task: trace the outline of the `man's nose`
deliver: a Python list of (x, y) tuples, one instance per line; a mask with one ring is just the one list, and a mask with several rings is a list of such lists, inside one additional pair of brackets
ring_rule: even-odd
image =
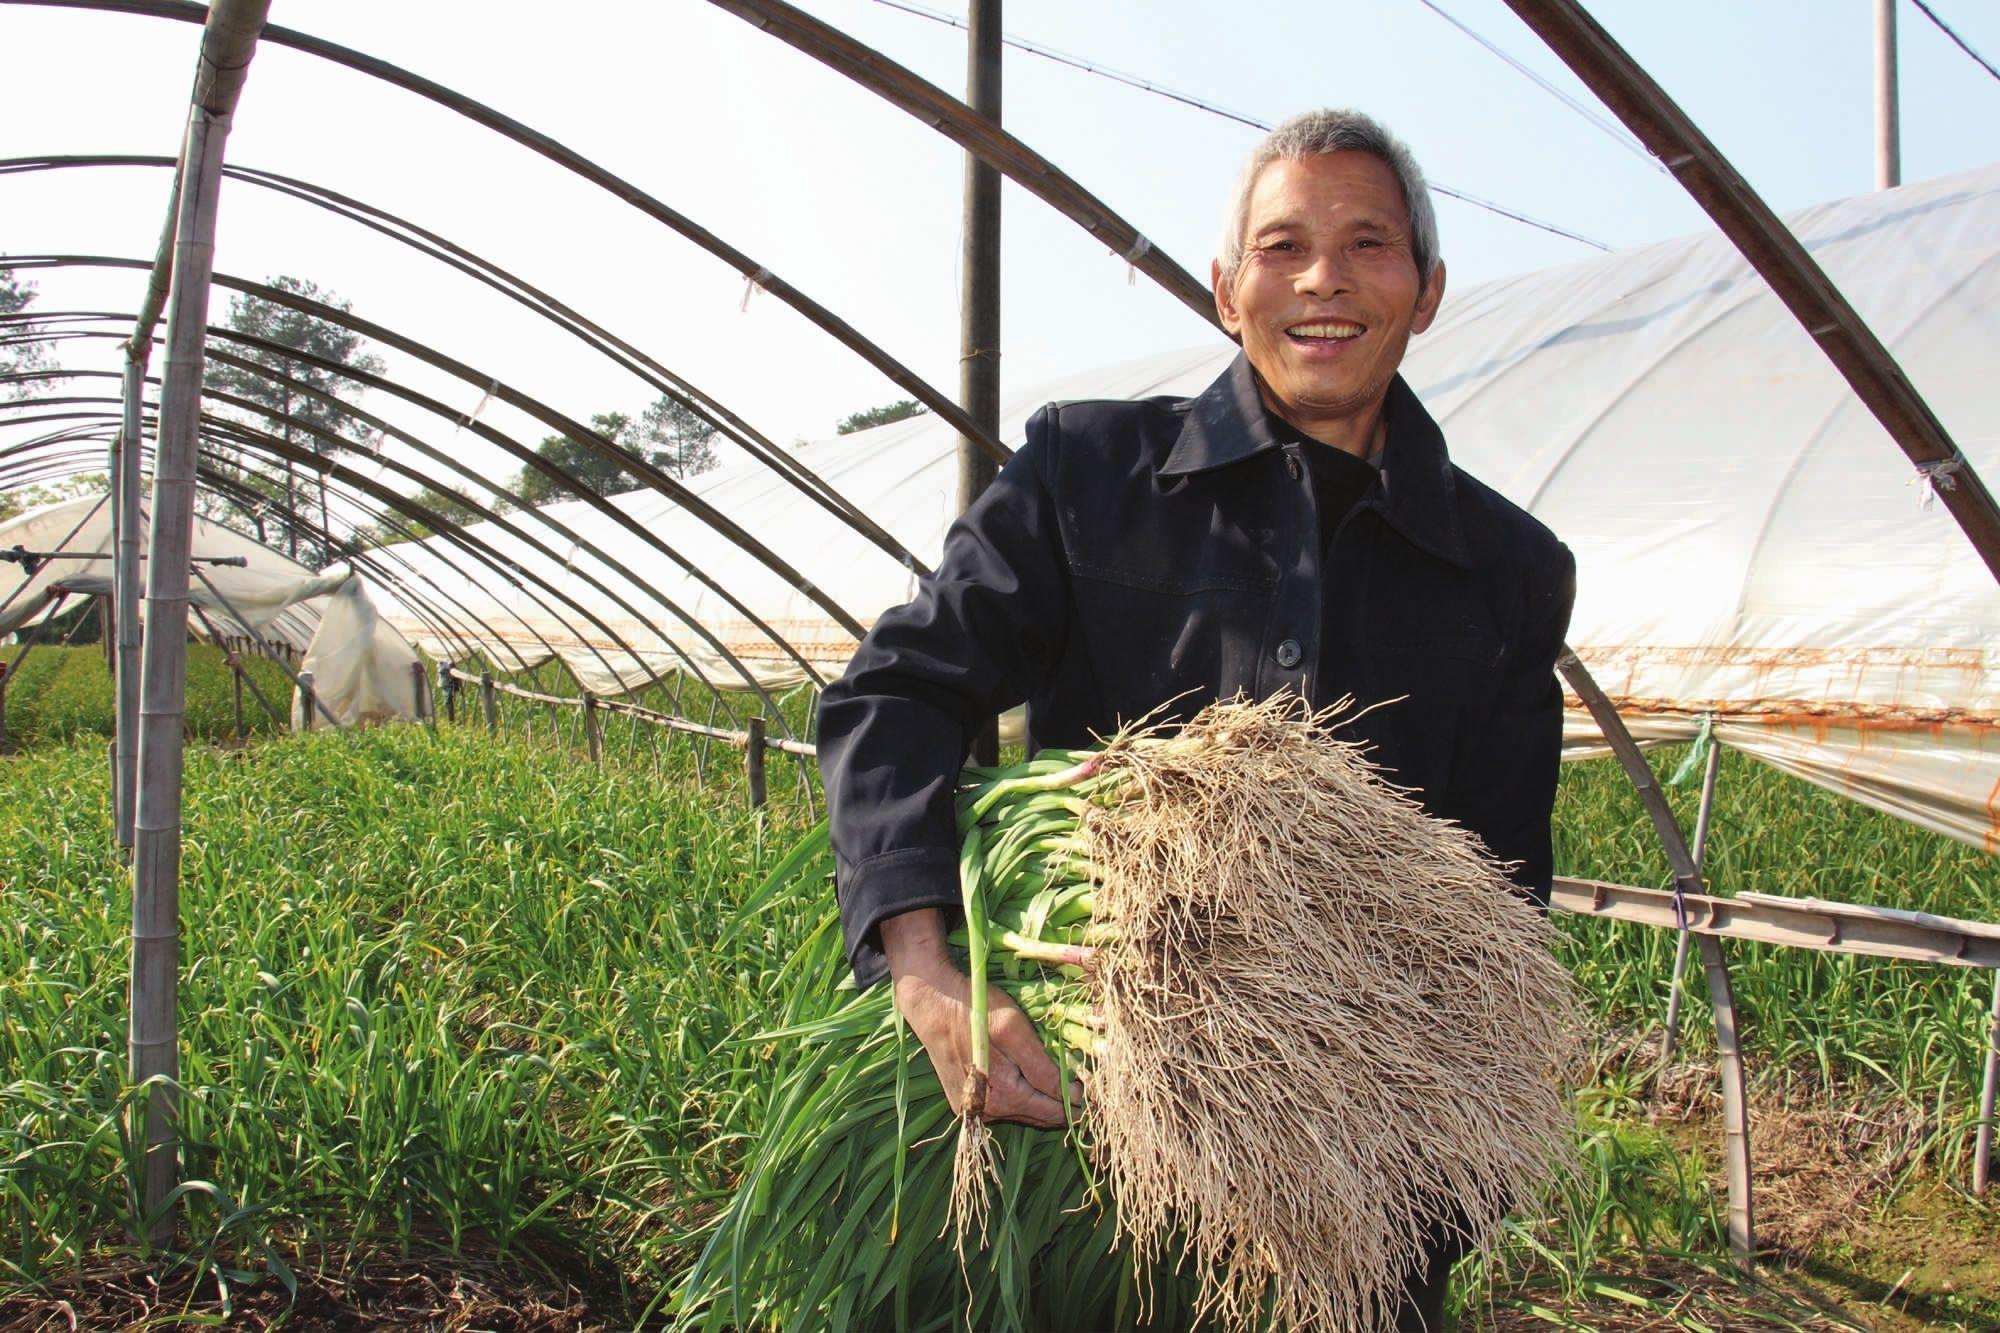
[(1327, 298), (1352, 289), (1346, 257), (1337, 249), (1330, 251), (1316, 251), (1297, 276), (1295, 287), (1299, 294), (1321, 298)]

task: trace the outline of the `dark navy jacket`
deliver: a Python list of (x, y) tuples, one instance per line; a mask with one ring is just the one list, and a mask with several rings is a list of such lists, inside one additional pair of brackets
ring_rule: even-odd
[(909, 604), (884, 613), (822, 701), (818, 745), (837, 856), (836, 881), (851, 963), (862, 985), (885, 974), (877, 925), (888, 915), (959, 902), (952, 789), (976, 728), (995, 712), (1026, 701), (1030, 746), (1080, 747), (1171, 700), (1179, 718), (1220, 697), (1293, 691), (1320, 705), (1348, 696), (1375, 708), (1345, 730), (1430, 811), (1474, 830), (1532, 894), (1546, 902), (1551, 872), (1549, 823), (1560, 746), (1561, 693), (1552, 668), (1567, 627), (1575, 580), (1572, 555), (1541, 523), (1449, 462), (1441, 432), (1399, 376), (1389, 392), (1380, 479), (1346, 515), (1319, 514), (1301, 446), (1274, 433), (1246, 358), (1196, 398), (1052, 403), (1029, 421), (1025, 445), (947, 536), (942, 561)]

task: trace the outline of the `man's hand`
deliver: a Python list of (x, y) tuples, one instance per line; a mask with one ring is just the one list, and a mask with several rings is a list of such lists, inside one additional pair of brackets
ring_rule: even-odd
[[(897, 1007), (926, 1050), (953, 1110), (962, 1113), (970, 1055), (970, 980), (958, 970), (948, 951), (943, 913), (936, 909), (923, 909), (883, 920), (881, 930)], [(1044, 1047), (1031, 1021), (999, 987), (989, 988), (990, 1069), (984, 1116), (988, 1121), (1014, 1121), (1042, 1128), (1060, 1128), (1065, 1124), (1060, 1071)], [(1080, 1098), (1080, 1089), (1072, 1085), (1071, 1105)]]

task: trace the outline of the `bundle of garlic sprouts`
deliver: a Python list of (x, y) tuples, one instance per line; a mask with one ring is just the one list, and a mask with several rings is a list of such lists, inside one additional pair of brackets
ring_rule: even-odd
[[(1365, 1329), (1385, 1326), (1424, 1235), (1444, 1228), (1481, 1244), (1510, 1207), (1528, 1201), (1573, 1138), (1564, 1085), (1583, 1032), (1570, 978), (1549, 955), (1547, 926), (1464, 831), (1430, 818), (1329, 731), (1338, 716), (1279, 700), (1212, 705), (1174, 735), (1128, 731), (1099, 752), (1049, 754), (1007, 771), (970, 773), (959, 800), (966, 963), (973, 982), (973, 1063), (953, 1148), (939, 1143), (952, 1118), (921, 1051), (898, 1024), (887, 987), (835, 993), (840, 934), (832, 912), (802, 952), (786, 1028), (767, 1035), (799, 1042), (744, 1181), (680, 1296), (682, 1319), (707, 1326), (913, 1326), (962, 1318), (975, 1327), (1133, 1325)], [(1082, 1072), (1089, 1091), (1066, 1136), (984, 1123), (985, 980), (997, 982), (1035, 1018), (1065, 1074)], [(767, 885), (767, 895), (825, 883), (824, 835)], [(953, 1232), (963, 1280), (940, 1292), (939, 1231)]]

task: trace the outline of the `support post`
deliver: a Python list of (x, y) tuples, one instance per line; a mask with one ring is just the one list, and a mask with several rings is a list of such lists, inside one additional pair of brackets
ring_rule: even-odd
[(423, 662), (419, 659), (411, 663), (411, 672), (413, 695), (413, 717), (420, 721), (428, 721), (434, 730), (435, 720), (432, 711), (426, 709), (426, 679), (427, 673)]
[[(1721, 746), (1711, 735), (1705, 762), (1700, 800), (1698, 807), (1692, 854), (1697, 875), (1702, 875), (1719, 770)], [(1669, 1000), (1663, 1036), (1661, 1060), (1663, 1065), (1671, 1060), (1677, 1043), (1678, 1025), (1689, 940), (1689, 931), (1684, 926), (1678, 930), (1670, 984)]]
[[(1729, 1239), (1733, 1258), (1746, 1272), (1755, 1264), (1754, 1223), (1745, 1066), (1737, 1039), (1737, 1022), (1726, 957), (1718, 941), (1704, 934), (1701, 946), (1717, 1033), (1718, 1075), (1723, 1091)], [(1645, 757), (1616, 710), (1572, 649), (1562, 646), (1556, 667), (1591, 715), (1652, 820), (1678, 884), (1685, 893), (1701, 893), (1703, 887), (1697, 863)]]
[(118, 813), (116, 844), (127, 849), (133, 846), (138, 764), (138, 722), (142, 673), (142, 629), (140, 609), (141, 469), (144, 378), (152, 346), (149, 329), (143, 338), (136, 336), (128, 347), (122, 383), (122, 420), (118, 471), (114, 477), (114, 618), (117, 640), (115, 748), (118, 756), (116, 806)]
[(2000, 1091), (2000, 969), (1996, 969), (1979, 1113), (1980, 1120), (1975, 1143), (1972, 1186), (1974, 1195), (1983, 1195), (1989, 1182), (1996, 1104), (1996, 1093)]
[(750, 806), (754, 809), (762, 808), (768, 800), (766, 762), (767, 752), (765, 719), (756, 715), (749, 720), (747, 728), (748, 738), (746, 744), (746, 774)]
[(594, 765), (601, 765), (603, 760), (603, 750), (596, 695), (585, 689), (582, 693), (581, 713), (589, 760)]
[[(181, 831), (186, 655), (196, 462), (208, 311), (223, 150), (238, 95), (270, 0), (216, 0), (207, 17), (180, 165), (180, 185), (169, 222), (172, 270), (167, 293), (167, 356), (158, 423), (139, 704), (128, 1051), (131, 1082), (147, 1089), (135, 1102), (134, 1137), (143, 1144), (144, 1180), (139, 1202), (145, 1242), (158, 1249), (172, 1240), (174, 1221), (169, 1201), (178, 1176), (178, 1048), (177, 1003)], [(150, 323), (142, 321), (134, 343), (150, 340)]]
[(232, 715), (234, 739), (240, 744), (247, 743), (247, 734), (244, 717), (243, 695), (244, 679), (240, 652), (233, 650), (227, 654), (226, 661), (232, 673)]
[(302, 715), (304, 731), (314, 730), (317, 704), (314, 673), (308, 670), (298, 672), (297, 684), (301, 697)]
[(1880, 191), (1900, 185), (1900, 148), (1896, 8), (1897, 0), (1874, 0), (1875, 128), (1875, 188)]
[(455, 662), (443, 661), (438, 668), (440, 693), (442, 693), (447, 723), (456, 724), (456, 699), (459, 687), (459, 682), (455, 674)]
[(490, 671), (482, 670), (480, 682), (482, 708), (486, 726), (490, 736), (498, 737), (498, 724), (497, 701), (493, 678)]
[[(972, 421), (991, 438), (998, 434), (1000, 371), (1001, 182), (998, 170), (968, 151), (964, 158), (960, 404)], [(974, 113), (997, 126), (1002, 120), (1002, 0), (971, 0), (968, 16), (967, 104)], [(962, 437), (958, 452), (958, 512), (963, 513), (988, 488), (998, 468), (972, 437)], [(998, 762), (997, 719), (988, 719), (973, 740), (970, 762), (986, 766)]]
[(5, 751), (8, 745), (8, 736), (5, 717), (9, 665), (5, 660), (0, 660), (0, 751)]

